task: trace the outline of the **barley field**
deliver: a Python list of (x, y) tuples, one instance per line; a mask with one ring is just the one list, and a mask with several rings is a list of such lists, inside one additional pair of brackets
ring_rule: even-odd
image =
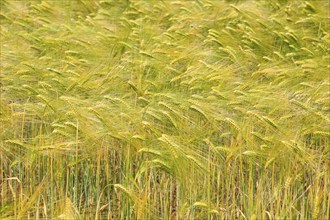
[(1, 43), (0, 84), (0, 219), (95, 219), (206, 220), (307, 219), (324, 220), (330, 218), (330, 30), (329, 0), (62, 0), (0, 0)]

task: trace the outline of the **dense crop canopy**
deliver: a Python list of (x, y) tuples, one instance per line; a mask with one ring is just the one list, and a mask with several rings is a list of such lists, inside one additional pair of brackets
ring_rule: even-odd
[(329, 1), (271, 0), (214, 1), (210, 0), (81, 0), (59, 1), (22, 0), (18, 1), (0, 0), (1, 39), (0, 112), (0, 219), (9, 218), (110, 219), (322, 219), (329, 217), (329, 183), (330, 99), (329, 50), (330, 42)]

